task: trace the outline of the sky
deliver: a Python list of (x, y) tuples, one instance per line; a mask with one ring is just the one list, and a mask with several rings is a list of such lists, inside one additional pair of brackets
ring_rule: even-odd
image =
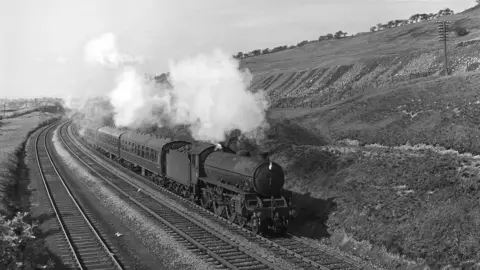
[(63, 97), (71, 93), (94, 92), (103, 87), (113, 87), (111, 82), (105, 78), (112, 75), (85, 64), (84, 49), (88, 41), (107, 32), (113, 33), (117, 38), (119, 50), (145, 59), (142, 70), (151, 74), (159, 74), (167, 71), (169, 60), (176, 61), (203, 53), (210, 53), (217, 47), (230, 54), (284, 45), (295, 44), (303, 40), (317, 39), (319, 35), (343, 30), (349, 33), (365, 32), (373, 25), (395, 19), (404, 19), (415, 13), (434, 13), (447, 6), (456, 12), (460, 12), (474, 5), (475, 0), (261, 0), (77, 0), (0, 0), (0, 98), (55, 96)]

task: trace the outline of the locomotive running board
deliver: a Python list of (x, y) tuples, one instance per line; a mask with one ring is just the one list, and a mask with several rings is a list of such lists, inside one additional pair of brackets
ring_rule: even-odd
[(238, 192), (236, 193), (244, 195), (249, 193), (241, 189), (234, 187), (233, 187), (230, 185), (225, 184), (217, 182), (218, 181), (212, 181), (208, 178), (200, 177), (198, 177), (198, 179), (208, 183), (211, 184), (216, 185), (222, 187), (231, 191)]

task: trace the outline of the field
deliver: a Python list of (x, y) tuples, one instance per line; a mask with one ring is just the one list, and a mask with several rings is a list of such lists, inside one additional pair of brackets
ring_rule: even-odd
[(296, 202), (301, 208), (302, 213), (292, 228), (295, 233), (314, 238), (376, 263), (388, 269), (436, 269), (448, 266), (463, 269), (478, 269), (480, 260), (478, 189), (480, 181), (480, 140), (479, 124), (480, 102), (479, 86), (480, 46), (480, 8), (476, 7), (462, 13), (440, 18), (452, 21), (453, 27), (463, 27), (470, 31), (468, 35), (460, 37), (453, 34), (449, 46), (450, 77), (443, 77), (443, 58), (435, 21), (422, 22), (336, 40), (308, 44), (303, 47), (265, 55), (243, 59), (242, 66), (250, 69), (254, 75), (252, 88), (265, 90), (270, 97), (273, 107), (268, 114), (271, 125), (267, 140), (260, 145), (261, 149), (270, 151), (271, 157), (286, 169), (286, 187), (296, 192)]
[[(266, 90), (270, 97), (272, 104), (276, 107), (309, 106), (318, 106), (345, 99), (372, 89), (417, 78), (441, 76), (444, 72), (443, 46), (438, 40), (438, 27), (434, 19), (371, 33), (361, 33), (356, 36), (326, 41), (310, 43), (301, 47), (264, 55), (242, 59), (241, 66), (249, 69), (255, 75), (251, 88)], [(452, 31), (448, 44), (449, 62), (449, 74), (456, 74), (476, 71), (480, 66), (479, 50), (480, 20), (480, 8), (477, 7), (463, 13), (441, 17), (441, 20), (452, 20), (451, 29), (464, 28), (470, 33), (464, 36), (459, 36)]]
[(48, 113), (35, 112), (30, 114), (19, 116), (21, 117), (7, 119), (0, 121), (0, 162), (4, 160), (8, 155), (9, 153), (13, 153), (16, 147), (20, 145), (23, 140), (24, 140), (27, 133), (40, 123), (46, 120), (50, 117), (52, 117), (52, 114)]
[(38, 128), (51, 122), (57, 115), (46, 112), (32, 112), (17, 117), (0, 120), (0, 247), (0, 268), (5, 269), (15, 269), (23, 264), (22, 266), (35, 268), (40, 261), (44, 264), (50, 257), (45, 248), (42, 238), (38, 238), (38, 232), (28, 216), (30, 205), (29, 172), (29, 168), (26, 164), (25, 159), (28, 155), (25, 150), (26, 140), (29, 134)]

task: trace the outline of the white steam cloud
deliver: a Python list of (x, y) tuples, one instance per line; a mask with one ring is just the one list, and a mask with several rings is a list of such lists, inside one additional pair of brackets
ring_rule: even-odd
[(93, 40), (88, 43), (85, 49), (85, 54), (87, 62), (96, 63), (109, 67), (116, 67), (123, 64), (142, 63), (142, 57), (136, 57), (126, 54), (120, 53), (117, 48), (117, 41), (115, 35), (111, 33), (107, 33)]
[(117, 86), (109, 94), (110, 101), (114, 108), (114, 120), (116, 125), (136, 128), (142, 124), (171, 125), (189, 125), (194, 138), (198, 140), (217, 142), (225, 139), (225, 133), (238, 128), (245, 136), (252, 137), (258, 134), (259, 130), (266, 125), (265, 112), (268, 107), (265, 94), (261, 91), (252, 94), (248, 89), (252, 76), (248, 70), (239, 70), (239, 62), (220, 50), (216, 50), (211, 54), (204, 54), (169, 64), (169, 80), (172, 87), (165, 85), (156, 85), (155, 82), (139, 74), (133, 64), (138, 62), (139, 58), (120, 53), (116, 46), (114, 34), (106, 34), (92, 41), (86, 47), (86, 61), (98, 63), (106, 67), (118, 67), (122, 65), (118, 70)]

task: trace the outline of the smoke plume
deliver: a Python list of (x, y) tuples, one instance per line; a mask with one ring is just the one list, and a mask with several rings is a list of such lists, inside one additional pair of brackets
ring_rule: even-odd
[(86, 45), (85, 50), (85, 55), (87, 62), (93, 63), (97, 63), (103, 66), (114, 68), (122, 64), (127, 64), (142, 63), (142, 57), (136, 57), (126, 54), (119, 52), (116, 45), (117, 41), (115, 35), (112, 33), (107, 33), (91, 41)]
[(193, 137), (198, 140), (214, 142), (224, 141), (226, 132), (238, 129), (246, 136), (251, 138), (257, 136), (260, 130), (266, 125), (265, 112), (268, 106), (264, 92), (260, 91), (253, 93), (248, 90), (252, 77), (248, 70), (240, 70), (238, 61), (220, 50), (215, 50), (210, 54), (202, 54), (192, 58), (169, 63), (169, 84), (158, 84), (144, 76), (140, 75), (138, 69), (133, 64), (138, 62), (138, 58), (119, 52), (116, 46), (114, 34), (106, 34), (86, 45), (86, 61), (97, 63), (108, 68), (116, 68), (119, 73), (116, 82), (116, 86), (108, 95), (114, 108), (114, 120), (116, 126), (136, 128), (144, 124), (153, 124), (161, 126), (189, 125)]

